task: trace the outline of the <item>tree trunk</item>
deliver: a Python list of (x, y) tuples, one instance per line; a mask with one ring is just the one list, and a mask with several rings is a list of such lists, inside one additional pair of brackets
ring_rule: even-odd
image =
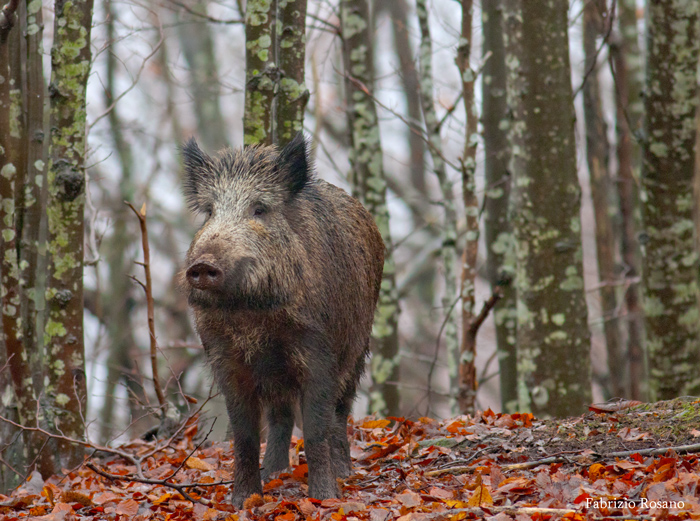
[(457, 403), (459, 367), (458, 355), (460, 347), (458, 342), (457, 323), (457, 313), (453, 313), (458, 300), (456, 267), (457, 251), (457, 217), (452, 182), (447, 174), (440, 133), (440, 124), (436, 113), (433, 96), (432, 43), (429, 25), (427, 4), (425, 0), (418, 0), (416, 6), (421, 36), (419, 53), (420, 75), (420, 94), (424, 120), (429, 141), (433, 169), (440, 186), (444, 208), (444, 222), (441, 253), (444, 271), (445, 291), (442, 301), (443, 312), (445, 316), (445, 331), (446, 357), (450, 379), (450, 388), (454, 390), (453, 408)]
[[(120, 169), (117, 194), (107, 201), (114, 219), (113, 232), (104, 242), (105, 260), (109, 269), (109, 282), (107, 299), (110, 304), (107, 308), (104, 319), (109, 339), (109, 350), (104, 404), (100, 412), (100, 438), (105, 443), (111, 438), (114, 425), (113, 419), (117, 386), (122, 379), (128, 391), (129, 407), (131, 418), (141, 417), (142, 408), (139, 404), (147, 403), (137, 370), (136, 363), (140, 354), (133, 335), (132, 311), (134, 307), (133, 284), (127, 275), (134, 260), (125, 245), (133, 241), (127, 223), (132, 217), (123, 201), (133, 201), (135, 190), (132, 173), (133, 161), (131, 147), (124, 135), (117, 104), (108, 114), (109, 127)], [(115, 100), (115, 78), (117, 63), (115, 25), (119, 15), (111, 0), (106, 0), (104, 5), (107, 16), (106, 24), (107, 42), (111, 46), (106, 58), (105, 105), (110, 106)], [(207, 102), (196, 98), (200, 93), (195, 86), (195, 104)], [(188, 52), (183, 53), (189, 63)], [(210, 129), (217, 125), (211, 121)], [(196, 109), (198, 120), (200, 114)]]
[(279, 4), (277, 36), (279, 40), (277, 49), (280, 72), (280, 79), (276, 111), (276, 144), (281, 148), (290, 142), (296, 134), (303, 131), (304, 113), (310, 95), (305, 85), (305, 50), (306, 44), (305, 27), (307, 0), (288, 0)]
[(372, 385), (370, 393), (370, 412), (396, 416), (399, 414), (399, 394), (396, 384), (399, 379), (398, 318), (399, 311), (395, 277), (395, 268), (386, 199), (387, 188), (383, 168), (383, 160), (376, 106), (371, 94), (373, 84), (372, 71), (373, 49), (371, 38), (368, 0), (342, 0), (341, 5), (341, 20), (347, 106), (352, 147), (350, 154), (352, 169), (352, 184), (355, 192), (363, 203), (374, 216), (386, 246), (386, 256), (383, 276), (372, 335), (372, 354), (371, 369)]
[(275, 24), (276, 0), (248, 0), (246, 4), (245, 29), (246, 43), (246, 74), (244, 128), (244, 145), (259, 144), (269, 145), (273, 143), (273, 123), (275, 90), (279, 75), (279, 71), (275, 63), (275, 49), (276, 31)]
[(507, 0), (505, 4), (512, 19), (521, 21), (516, 31), (509, 32), (507, 63), (512, 67), (509, 77), (516, 79), (510, 86), (514, 120), (511, 134), (515, 180), (515, 219), (513, 223), (516, 238), (518, 321), (517, 339), (520, 409), (543, 415), (563, 416), (581, 413), (590, 401), (590, 337), (587, 324), (587, 311), (584, 294), (580, 213), (580, 189), (577, 178), (574, 126), (575, 118), (571, 87), (567, 29), (568, 2), (552, 4), (544, 0)]
[[(92, 0), (77, 0), (65, 2), (58, 0), (55, 5), (54, 42), (52, 50), (52, 76), (49, 90), (51, 99), (51, 131), (49, 153), (47, 214), (48, 218), (48, 239), (47, 250), (51, 260), (47, 286), (47, 317), (44, 333), (47, 357), (46, 415), (52, 429), (72, 438), (83, 439), (85, 428), (86, 394), (83, 324), (83, 241), (85, 185), (86, 112), (86, 87), (90, 66), (90, 35), (92, 16)], [(58, 442), (56, 454), (60, 461), (58, 468), (71, 468), (81, 463), (83, 458), (83, 448), (70, 443)]]
[(605, 34), (602, 15), (605, 11), (605, 1), (591, 2), (585, 3), (583, 44), (585, 56), (585, 71), (586, 77), (583, 85), (587, 159), (595, 217), (596, 250), (600, 288), (599, 292), (602, 318), (608, 358), (608, 371), (609, 393), (617, 398), (627, 397), (626, 385), (628, 373), (620, 339), (617, 311), (615, 260), (615, 243), (611, 218), (612, 202), (610, 198), (610, 182), (608, 168), (609, 146), (600, 90), (597, 63), (597, 36)]
[(646, 84), (644, 102), (646, 115), (642, 173), (644, 230), (643, 253), (644, 308), (646, 317), (647, 345), (650, 371), (649, 380), (651, 400), (659, 400), (700, 392), (700, 346), (698, 302), (698, 256), (695, 248), (692, 187), (695, 164), (695, 117), (698, 104), (697, 70), (700, 53), (700, 3), (693, 1), (670, 4), (659, 0), (649, 0), (648, 5), (648, 26)]
[(508, 167), (509, 152), (508, 143), (508, 128), (510, 124), (506, 91), (506, 77), (505, 50), (502, 0), (492, 0), (482, 4), (483, 42), (483, 56), (490, 55), (483, 65), (483, 124), (485, 163), (484, 223), (487, 260), (486, 270), (492, 293), (500, 291), (503, 296), (494, 309), (494, 316), (499, 367), (502, 411), (511, 412), (517, 411), (516, 325), (517, 317), (515, 309), (515, 289), (512, 284), (515, 269), (514, 242), (509, 216), (509, 206), (511, 187), (511, 177)]
[(641, 98), (642, 86), (641, 57), (637, 37), (636, 1), (632, 0), (623, 0), (618, 3), (620, 36), (616, 37), (610, 45), (610, 58), (615, 80), (616, 123), (618, 172), (617, 183), (621, 221), (621, 253), (626, 283), (624, 297), (627, 319), (627, 348), (629, 363), (629, 399), (645, 400), (641, 385), (646, 380), (642, 342), (644, 325), (640, 302), (638, 278), (641, 272), (637, 236), (640, 222), (638, 188), (637, 184), (641, 165), (641, 156), (637, 137), (643, 109)]
[[(213, 39), (210, 24), (199, 22), (197, 23), (183, 23), (178, 26), (179, 43), (189, 70), (191, 95), (193, 101), (198, 133), (203, 147), (207, 150), (217, 150), (228, 145), (227, 129), (219, 101), (219, 92), (221, 84), (219, 77)], [(208, 1), (204, 1), (193, 5), (192, 9), (198, 12), (206, 13)]]
[(462, 0), (462, 16), (460, 44), (457, 50), (457, 63), (462, 80), (462, 88), (466, 119), (466, 127), (464, 151), (462, 159), (462, 190), (466, 224), (465, 244), (462, 256), (461, 286), (460, 291), (462, 310), (462, 338), (459, 363), (458, 404), (459, 411), (464, 414), (474, 414), (478, 384), (476, 377), (476, 336), (477, 332), (475, 310), (475, 284), (477, 273), (477, 261), (479, 234), (479, 204), (476, 192), (476, 153), (478, 141), (477, 127), (478, 121), (475, 104), (474, 93), (476, 74), (471, 67), (470, 56), (472, 38), (473, 0)]

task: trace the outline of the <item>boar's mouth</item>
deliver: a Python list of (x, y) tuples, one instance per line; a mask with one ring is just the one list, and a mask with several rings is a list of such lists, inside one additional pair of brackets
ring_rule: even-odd
[(251, 285), (250, 275), (255, 268), (256, 260), (251, 257), (245, 257), (237, 260), (232, 267), (223, 267), (207, 255), (194, 260), (184, 271), (185, 286), (188, 292), (188, 302), (190, 306), (201, 308), (213, 308), (233, 310), (271, 310), (283, 306), (288, 300), (278, 293), (274, 293)]

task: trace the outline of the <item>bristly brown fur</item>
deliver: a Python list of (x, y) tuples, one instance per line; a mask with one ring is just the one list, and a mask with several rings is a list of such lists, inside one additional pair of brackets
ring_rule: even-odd
[[(235, 446), (234, 504), (239, 507), (249, 495), (262, 492), (259, 465), (259, 416), (265, 409), (270, 430), (262, 477), (287, 467), (294, 403), (301, 403), (309, 474), (309, 494), (320, 499), (339, 496), (335, 478), (347, 475), (351, 468), (346, 426), (359, 379), (363, 373), (383, 269), (384, 243), (371, 215), (357, 201), (338, 188), (314, 177), (303, 137), (299, 136), (280, 152), (274, 147), (251, 147), (237, 151), (225, 150), (212, 159), (190, 141), (182, 148), (185, 165), (185, 193), (192, 210), (206, 213), (208, 218), (195, 237), (187, 255), (184, 281), (199, 333), (217, 383), (226, 400)], [(195, 276), (210, 271), (215, 282), (203, 284)]]

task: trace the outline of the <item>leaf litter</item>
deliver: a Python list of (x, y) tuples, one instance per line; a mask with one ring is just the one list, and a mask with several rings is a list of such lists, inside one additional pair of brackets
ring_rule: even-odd
[[(504, 520), (665, 519), (671, 520), (700, 519), (700, 420), (700, 401), (681, 399), (653, 404), (626, 402), (593, 405), (584, 416), (562, 419), (537, 420), (530, 414), (498, 414), (490, 411), (443, 420), (394, 418), (357, 420), (348, 425), (355, 473), (339, 483), (343, 498), (320, 501), (307, 496), (308, 469), (303, 451), (303, 440), (293, 438), (290, 450), (293, 466), (264, 485), (264, 495), (248, 498), (244, 509), (235, 511), (228, 499), (233, 473), (233, 444), (198, 439), (197, 428), (186, 428), (183, 435), (145, 461), (142, 481), (137, 481), (133, 464), (117, 456), (93, 457), (89, 462), (103, 474), (99, 474), (84, 465), (73, 471), (44, 481), (36, 472), (8, 496), (0, 495), (0, 519), (10, 521), (28, 519), (43, 521), (104, 520), (300, 521), (305, 520), (360, 521), (412, 521), (480, 519)], [(154, 449), (156, 443), (136, 440), (120, 449), (142, 454)], [(186, 499), (168, 484), (188, 485)]]

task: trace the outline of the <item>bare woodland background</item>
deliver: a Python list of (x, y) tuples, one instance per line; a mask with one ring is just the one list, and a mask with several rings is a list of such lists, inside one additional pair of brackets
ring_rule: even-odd
[[(157, 422), (159, 401), (153, 394), (147, 302), (140, 284), (143, 254), (138, 221), (124, 201), (145, 209), (148, 226), (159, 374), (172, 409), (187, 410), (188, 396), (203, 400), (210, 394), (211, 380), (177, 280), (184, 254), (198, 225), (181, 200), (179, 143), (194, 135), (209, 154), (225, 146), (289, 140), (300, 125), (313, 143), (317, 175), (356, 194), (376, 216), (391, 254), (376, 323), (373, 355), (355, 413), (446, 417), (478, 408), (533, 410), (544, 415), (580, 414), (587, 402), (611, 398), (656, 399), (696, 393), (700, 384), (697, 244), (692, 183), (696, 164), (700, 6), (696, 2), (574, 0), (551, 9), (540, 1), (375, 0), (249, 2), (224, 0), (207, 2), (95, 0), (92, 20), (88, 1), (13, 2), (18, 17), (13, 29), (2, 23), (2, 119), (3, 319), (6, 347), (0, 358), (1, 415), (27, 426), (46, 420), (68, 437), (81, 438), (84, 429), (102, 442), (139, 435)], [(21, 444), (41, 450), (44, 442), (5, 423), (0, 426), (3, 461)], [(59, 396), (82, 386), (88, 395), (72, 427), (61, 417)], [(277, 4), (278, 28), (251, 23)], [(87, 77), (87, 124), (81, 122), (81, 87)], [(277, 122), (268, 129), (262, 118), (274, 103)], [(75, 273), (84, 275), (84, 299), (79, 298)], [(484, 301), (489, 312), (474, 338)]]

